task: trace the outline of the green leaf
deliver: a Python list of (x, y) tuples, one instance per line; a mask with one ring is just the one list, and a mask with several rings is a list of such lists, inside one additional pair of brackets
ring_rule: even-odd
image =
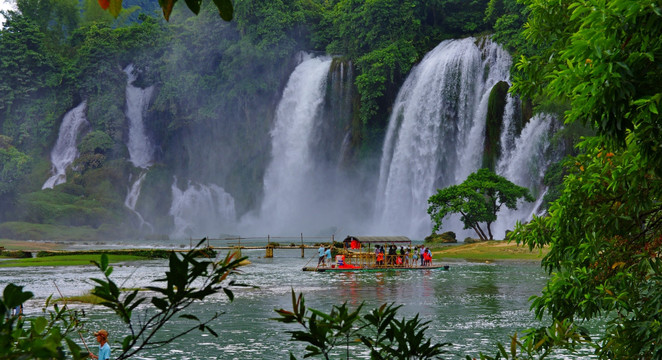
[(104, 272), (107, 270), (108, 266), (108, 255), (104, 253), (104, 254), (101, 255), (99, 269)]
[(222, 19), (226, 21), (231, 21), (233, 17), (233, 6), (231, 0), (214, 0), (214, 2), (219, 11), (219, 14)]
[(201, 3), (203, 1), (199, 0), (186, 0), (186, 3), (189, 9), (195, 14), (199, 14)]
[(108, 10), (115, 18), (117, 18), (122, 10), (122, 0), (110, 0), (110, 4)]
[(5, 306), (9, 309), (13, 308), (22, 304), (34, 296), (32, 292), (23, 292), (23, 286), (18, 286), (10, 282), (3, 291), (3, 301)]
[(32, 330), (37, 334), (41, 334), (45, 329), (48, 324), (48, 322), (46, 318), (42, 317), (38, 317), (32, 321)]
[(153, 297), (151, 303), (160, 310), (165, 311), (166, 311), (169, 305), (167, 301), (163, 299), (155, 297)]

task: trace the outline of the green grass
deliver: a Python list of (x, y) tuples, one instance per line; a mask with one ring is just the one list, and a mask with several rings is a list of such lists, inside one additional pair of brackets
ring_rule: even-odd
[[(84, 255), (61, 255), (44, 257), (6, 260), (0, 261), (0, 267), (16, 267), (39, 266), (71, 266), (90, 265), (92, 260), (100, 261), (100, 254), (86, 254)], [(148, 258), (140, 256), (130, 255), (108, 255), (109, 262), (113, 263), (129, 261), (147, 260)]]
[(544, 248), (542, 253), (537, 250), (531, 251), (526, 247), (518, 246), (513, 243), (508, 243), (504, 241), (489, 241), (471, 244), (452, 246), (447, 246), (439, 249), (435, 249), (434, 254), (434, 258), (439, 259), (445, 258), (456, 259), (463, 259), (473, 261), (508, 261), (512, 260), (527, 261), (540, 261), (547, 252)]

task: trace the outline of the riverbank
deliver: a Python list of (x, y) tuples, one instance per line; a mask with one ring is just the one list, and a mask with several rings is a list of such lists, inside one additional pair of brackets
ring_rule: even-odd
[[(76, 255), (61, 255), (42, 257), (15, 259), (7, 259), (0, 261), (0, 268), (11, 267), (24, 267), (47, 266), (72, 266), (91, 265), (91, 261), (100, 261), (100, 255), (96, 254), (87, 254), (85, 255), (80, 254)], [(109, 263), (115, 263), (145, 260), (150, 260), (150, 258), (148, 257), (132, 255), (111, 255), (108, 256)]]
[(548, 251), (548, 249), (530, 251), (528, 246), (518, 246), (517, 244), (504, 241), (488, 241), (469, 244), (451, 245), (433, 249), (434, 259), (452, 259), (472, 261), (540, 261)]
[[(547, 249), (530, 251), (528, 247), (515, 244), (504, 241), (489, 241), (470, 244), (446, 245), (432, 248), (436, 260), (461, 260), (482, 262), (489, 261), (540, 261), (547, 252)], [(0, 239), (0, 247), (4, 247), (7, 250), (51, 251), (60, 250), (67, 247), (66, 243), (58, 242), (32, 241), (23, 241)]]

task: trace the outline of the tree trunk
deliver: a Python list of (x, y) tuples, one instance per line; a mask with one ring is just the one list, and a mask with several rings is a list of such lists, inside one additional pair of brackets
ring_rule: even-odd
[(472, 227), (476, 232), (481, 240), (483, 241), (487, 241), (487, 238), (485, 234), (482, 229), (477, 225), (472, 226)]
[(487, 224), (487, 228), (489, 236), (489, 240), (493, 240), (493, 235), (491, 231), (491, 222), (488, 222)]

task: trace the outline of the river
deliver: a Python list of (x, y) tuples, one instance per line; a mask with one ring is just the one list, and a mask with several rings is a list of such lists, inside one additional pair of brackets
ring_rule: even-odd
[[(363, 302), (366, 311), (385, 303), (402, 305), (398, 316), (412, 317), (418, 313), (423, 320), (430, 321), (430, 327), (426, 334), (436, 342), (449, 342), (454, 345), (446, 348), (450, 353), (445, 358), (462, 358), (466, 355), (477, 356), (480, 351), (494, 353), (497, 341), (508, 342), (508, 336), (537, 324), (529, 308), (528, 297), (539, 294), (548, 278), (537, 263), (485, 263), (451, 262), (449, 271), (431, 270), (355, 273), (314, 273), (301, 271), (302, 267), (315, 262), (315, 250), (307, 250), (304, 258), (300, 258), (300, 250), (276, 250), (273, 258), (264, 258), (264, 250), (244, 250), (252, 264), (242, 268), (242, 274), (235, 280), (255, 287), (233, 289), (235, 300), (230, 303), (225, 295), (213, 296), (190, 310), (201, 319), (215, 312), (225, 312), (211, 325), (220, 337), (195, 332), (164, 347), (140, 353), (140, 359), (287, 359), (291, 350), (301, 359), (306, 344), (290, 342), (286, 332), (297, 327), (269, 320), (276, 316), (275, 309), (283, 308), (291, 310), (291, 288), (297, 293), (303, 293), (307, 307), (329, 312), (334, 304), (341, 304), (346, 301), (353, 308)], [(58, 297), (54, 282), (66, 296), (82, 294), (93, 287), (90, 277), (102, 275), (92, 267), (37, 267), (33, 268), (0, 268), (0, 284), (16, 283), (35, 293), (35, 299), (28, 303), (25, 310), (27, 315), (40, 312), (46, 297), (52, 294)], [(160, 277), (166, 269), (167, 261), (155, 260), (114, 265), (113, 279), (125, 288), (141, 287)], [(106, 310), (85, 305), (87, 315), (88, 345), (94, 342), (91, 331), (101, 327), (110, 331), (110, 344), (117, 350), (120, 346), (117, 341), (127, 334), (122, 324)], [(350, 358), (368, 358), (357, 350), (351, 354)], [(170, 329), (184, 328), (180, 322), (170, 323)]]

